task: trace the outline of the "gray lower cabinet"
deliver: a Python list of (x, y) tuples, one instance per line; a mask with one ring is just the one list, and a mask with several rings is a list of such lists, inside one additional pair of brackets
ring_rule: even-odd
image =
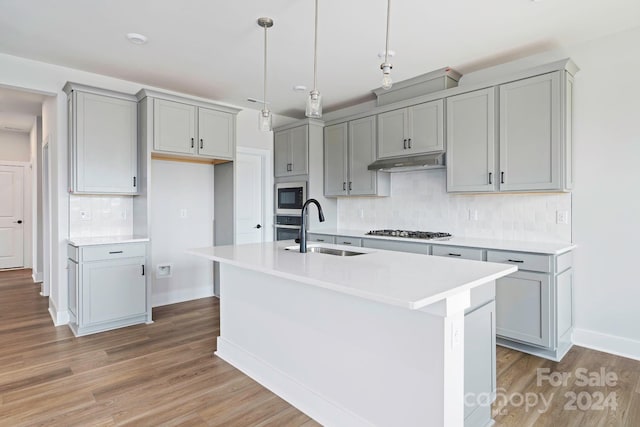
[(358, 246), (358, 247), (362, 246), (362, 239), (360, 238), (346, 236), (342, 236), (338, 235), (339, 236), (335, 236), (335, 243), (341, 245), (343, 245)]
[(431, 246), (426, 244), (418, 243), (389, 240), (364, 238), (362, 241), (362, 247), (386, 250), (422, 254), (429, 255)]
[(307, 241), (310, 242), (315, 242), (326, 243), (335, 244), (335, 236), (327, 234), (309, 233), (307, 235)]
[(150, 312), (145, 272), (146, 256), (146, 243), (128, 243), (123, 244), (74, 247), (70, 245), (68, 263), (70, 327), (76, 336), (80, 336), (145, 322)]
[(134, 96), (71, 83), (64, 86), (68, 99), (69, 176), (70, 192), (77, 194), (137, 194), (138, 190), (137, 102)]
[(557, 256), (515, 252), (487, 250), (487, 261), (518, 265), (519, 271), (496, 281), (496, 330), (498, 344), (557, 361), (561, 359), (571, 347), (571, 335), (573, 328), (573, 284), (572, 253), (568, 252)]
[(308, 174), (309, 129), (309, 125), (303, 125), (288, 129), (274, 132), (274, 177), (282, 177)]
[(390, 191), (390, 178), (388, 173), (368, 170), (368, 165), (376, 161), (376, 115), (325, 127), (324, 140), (324, 193), (326, 197), (339, 196), (388, 196)]

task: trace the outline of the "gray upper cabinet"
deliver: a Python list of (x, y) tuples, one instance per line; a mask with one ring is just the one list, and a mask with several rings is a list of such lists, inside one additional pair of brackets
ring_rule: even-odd
[[(447, 192), (538, 191), (566, 191), (572, 189), (572, 136), (571, 129), (573, 78), (567, 71), (561, 70), (515, 81), (497, 86), (447, 98)], [(496, 109), (496, 97), (499, 105)]]
[(275, 132), (274, 139), (274, 173), (275, 177), (281, 177), (297, 175), (304, 175), (308, 174), (308, 125), (303, 125), (297, 127)]
[(405, 108), (386, 112), (378, 114), (378, 158), (382, 158), (420, 154), (444, 150), (444, 101), (440, 99)]
[(138, 194), (137, 182), (138, 153), (137, 136), (137, 104), (134, 96), (68, 83), (64, 89), (68, 96), (68, 116), (70, 192), (80, 194)]
[(163, 99), (154, 99), (154, 150), (159, 151), (226, 159), (234, 159), (235, 124), (234, 114)]
[(389, 177), (387, 173), (368, 170), (368, 165), (376, 160), (376, 116), (370, 116), (359, 119), (326, 127), (324, 142), (324, 174), (325, 196), (361, 196), (365, 195), (384, 196), (389, 195)]
[(560, 71), (500, 85), (500, 189), (520, 191), (533, 190), (553, 190), (562, 188), (561, 175), (561, 102)]
[(447, 192), (487, 192), (496, 191), (497, 187), (495, 166), (496, 162), (495, 88), (492, 87), (447, 98)]

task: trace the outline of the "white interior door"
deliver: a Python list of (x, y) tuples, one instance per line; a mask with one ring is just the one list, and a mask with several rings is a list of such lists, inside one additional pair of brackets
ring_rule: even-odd
[(236, 206), (235, 215), (236, 219), (235, 234), (235, 244), (255, 243), (264, 241), (265, 221), (265, 215), (264, 208), (265, 204), (264, 183), (264, 156), (259, 154), (238, 152), (235, 163), (236, 175)]
[(23, 236), (24, 232), (23, 215), (23, 166), (10, 166), (0, 165), (0, 268), (15, 268), (24, 266), (23, 251)]

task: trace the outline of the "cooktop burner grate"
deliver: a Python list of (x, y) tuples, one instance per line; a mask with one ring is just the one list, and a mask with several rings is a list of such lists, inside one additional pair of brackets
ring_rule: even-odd
[(382, 230), (372, 230), (366, 233), (368, 235), (399, 237), (422, 239), (441, 239), (443, 240), (452, 237), (451, 233), (441, 232), (420, 231), (400, 230), (384, 229)]

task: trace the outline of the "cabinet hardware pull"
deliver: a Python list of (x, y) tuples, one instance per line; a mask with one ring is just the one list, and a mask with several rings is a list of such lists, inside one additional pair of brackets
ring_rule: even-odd
[(203, 140), (201, 137), (200, 142), (200, 149), (203, 149)]
[(343, 182), (343, 191), (346, 191), (346, 182)]
[(342, 242), (342, 244), (347, 245), (351, 245), (352, 243), (347, 241), (343, 241), (345, 242)]
[(319, 239), (315, 239), (319, 242), (324, 242), (325, 240), (326, 239), (322, 239), (318, 238)]
[(404, 139), (403, 149), (407, 149), (407, 139)]
[(292, 163), (288, 163), (287, 166), (287, 171), (290, 171), (288, 172), (292, 171)]
[(447, 255), (452, 256), (460, 257), (461, 255), (462, 254), (454, 253), (450, 253)]
[(492, 184), (492, 172), (489, 172), (488, 175), (489, 182), (487, 183)]
[(136, 187), (136, 177), (133, 177), (133, 187)]
[(194, 148), (194, 139), (192, 136), (191, 141), (191, 148)]
[(410, 137), (408, 140), (408, 148), (411, 149), (412, 147), (412, 140)]
[(352, 189), (352, 183), (350, 180), (348, 189), (351, 191)]
[(143, 265), (141, 265), (142, 269), (142, 276), (146, 275), (145, 274), (145, 266)]
[(504, 172), (501, 172), (501, 184), (504, 184)]
[(523, 262), (525, 261), (521, 260), (508, 259), (508, 262), (521, 263), (525, 263)]
[(123, 253), (123, 251), (110, 251), (109, 254), (119, 254)]

